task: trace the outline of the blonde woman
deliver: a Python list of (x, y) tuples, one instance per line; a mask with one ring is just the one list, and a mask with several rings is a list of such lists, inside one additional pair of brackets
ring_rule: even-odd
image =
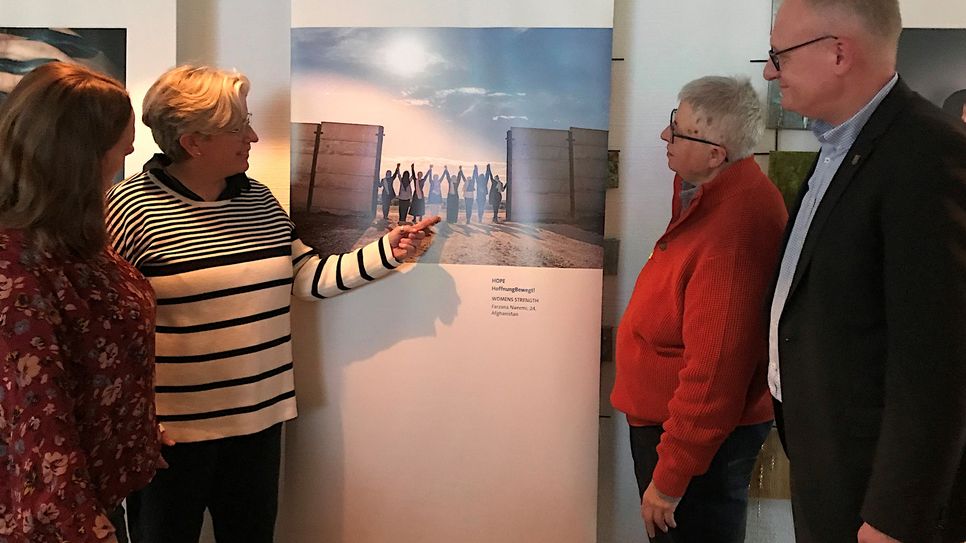
[(386, 275), (412, 254), (434, 219), (395, 229), (366, 247), (343, 255), (321, 256), (300, 241), (289, 218), (266, 186), (246, 176), (251, 148), (258, 140), (247, 104), (250, 83), (244, 75), (205, 67), (181, 66), (162, 75), (145, 96), (143, 116), (162, 152), (146, 165), (143, 173), (114, 187), (108, 195), (108, 227), (116, 250), (149, 278), (158, 296), (157, 357), (157, 410), (167, 438), (176, 443), (162, 449), (169, 466), (144, 490), (128, 500), (133, 541), (174, 543), (198, 541), (204, 512), (209, 509), (217, 541), (272, 542), (276, 515), (282, 423), (296, 416), (289, 314), (290, 295), (311, 300), (333, 297)]

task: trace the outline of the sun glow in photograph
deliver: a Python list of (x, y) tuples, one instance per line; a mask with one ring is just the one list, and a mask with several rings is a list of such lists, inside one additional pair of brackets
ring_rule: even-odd
[(436, 214), (443, 217), (437, 242), (421, 262), (599, 268), (602, 256), (603, 208), (607, 171), (607, 137), (610, 83), (611, 29), (575, 28), (296, 28), (292, 30), (292, 213), (301, 234), (320, 249), (342, 251), (374, 239), (393, 226)]

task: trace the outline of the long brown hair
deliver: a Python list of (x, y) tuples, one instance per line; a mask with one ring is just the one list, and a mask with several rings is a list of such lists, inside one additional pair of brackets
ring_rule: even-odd
[(123, 86), (114, 79), (76, 64), (52, 62), (37, 68), (23, 78), (0, 108), (0, 227), (23, 229), (40, 249), (56, 253), (67, 251), (81, 257), (91, 257), (103, 249), (107, 241), (104, 220), (104, 194), (102, 158), (118, 141), (133, 115), (130, 100)]

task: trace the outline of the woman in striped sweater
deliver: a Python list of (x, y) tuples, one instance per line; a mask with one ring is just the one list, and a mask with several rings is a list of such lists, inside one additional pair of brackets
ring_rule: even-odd
[(198, 541), (205, 508), (210, 511), (217, 541), (271, 542), (276, 514), (280, 455), (281, 423), (296, 416), (289, 318), (290, 296), (319, 300), (359, 287), (387, 274), (413, 253), (434, 219), (394, 230), (373, 243), (349, 254), (321, 256), (298, 240), (292, 222), (266, 186), (245, 176), (251, 144), (258, 141), (245, 100), (250, 86), (246, 76), (205, 67), (182, 66), (163, 74), (145, 96), (143, 119), (163, 152), (147, 164), (143, 173), (114, 187), (108, 194), (108, 228), (116, 250), (147, 277), (157, 293), (156, 394), (158, 418), (174, 445), (162, 449), (170, 468), (161, 472), (145, 490), (129, 498), (130, 524), (134, 541), (175, 543)]

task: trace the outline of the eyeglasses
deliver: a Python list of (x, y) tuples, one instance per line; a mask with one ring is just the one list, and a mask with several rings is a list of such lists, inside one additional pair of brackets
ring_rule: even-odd
[(676, 138), (707, 144), (718, 147), (725, 150), (725, 161), (728, 162), (727, 150), (723, 145), (709, 140), (693, 137), (681, 134), (675, 132), (676, 124), (676, 114), (678, 110), (677, 108), (671, 110), (669, 125), (670, 133), (670, 143), (673, 144)]
[(227, 131), (228, 133), (233, 134), (239, 134), (251, 128), (252, 117), (252, 113), (248, 112), (246, 116), (244, 123), (240, 126)]
[(838, 39), (838, 37), (833, 35), (823, 35), (823, 36), (780, 50), (774, 50), (774, 48), (769, 49), (768, 54), (771, 61), (777, 71), (781, 71), (780, 64), (780, 55), (784, 54), (797, 49), (828, 39)]

